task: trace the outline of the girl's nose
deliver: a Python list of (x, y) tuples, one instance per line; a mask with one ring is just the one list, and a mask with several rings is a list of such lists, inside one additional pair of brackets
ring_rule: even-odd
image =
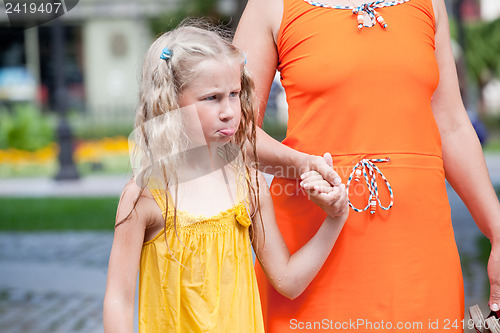
[(229, 102), (231, 101), (226, 101), (228, 102), (223, 103), (220, 114), (219, 113), (220, 120), (227, 121), (227, 120), (231, 120), (235, 115), (235, 110), (233, 109), (233, 105)]

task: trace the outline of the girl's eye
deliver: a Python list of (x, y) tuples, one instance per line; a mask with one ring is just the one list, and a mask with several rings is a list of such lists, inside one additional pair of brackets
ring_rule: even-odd
[(210, 96), (209, 96), (204, 99), (206, 100), (215, 100), (216, 98), (216, 96), (214, 95)]
[(232, 92), (228, 95), (231, 97), (238, 97), (239, 96), (239, 92), (237, 90), (236, 92)]

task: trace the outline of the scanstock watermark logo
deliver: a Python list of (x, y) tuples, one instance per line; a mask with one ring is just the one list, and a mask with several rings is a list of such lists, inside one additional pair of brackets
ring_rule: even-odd
[(59, 17), (65, 14), (74, 8), (78, 4), (79, 0), (30, 0), (3, 0), (4, 5), (3, 9), (8, 18), (11, 27), (19, 27), (27, 29), (46, 23)]

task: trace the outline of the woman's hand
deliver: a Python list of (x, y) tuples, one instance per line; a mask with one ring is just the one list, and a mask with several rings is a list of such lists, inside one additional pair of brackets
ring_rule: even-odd
[[(301, 175), (302, 180), (300, 184), (308, 195), (310, 200), (324, 210), (329, 216), (336, 217), (343, 215), (349, 209), (347, 204), (348, 200), (345, 185), (340, 182), (340, 178), (333, 169), (332, 157), (328, 152), (322, 157), (318, 157), (323, 161), (321, 162), (315, 159), (315, 165), (311, 164), (311, 170), (306, 172)], [(335, 185), (327, 181), (325, 176), (320, 173), (317, 169), (322, 170), (324, 174), (332, 178), (335, 183), (340, 183)]]
[(494, 311), (500, 314), (500, 247), (497, 245), (493, 245), (490, 255), (487, 268), (488, 268), (488, 275), (490, 283), (490, 297), (488, 305)]
[(323, 157), (319, 156), (311, 155), (306, 155), (305, 159), (302, 163), (303, 167), (301, 168), (302, 174), (304, 174), (310, 171), (317, 171), (323, 178), (325, 180), (333, 186), (337, 186), (341, 184), (341, 179), (337, 173), (333, 168), (333, 164), (332, 157), (330, 153), (325, 153)]

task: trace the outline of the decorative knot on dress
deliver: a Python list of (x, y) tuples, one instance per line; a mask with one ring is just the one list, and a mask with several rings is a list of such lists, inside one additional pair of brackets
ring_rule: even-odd
[(235, 217), (238, 223), (245, 227), (249, 227), (251, 224), (251, 220), (244, 205), (242, 204), (238, 204), (240, 205), (235, 206)]
[(375, 25), (377, 21), (383, 28), (387, 28), (387, 24), (384, 20), (382, 16), (375, 10), (379, 4), (384, 3), (384, 0), (380, 0), (364, 4), (363, 4), (353, 9), (353, 14), (357, 15), (358, 29), (362, 29), (365, 25), (364, 18), (365, 13), (370, 17), (371, 21), (371, 26)]
[[(376, 10), (381, 8), (395, 6), (409, 1), (411, 0), (396, 0), (389, 2), (385, 2), (385, 0), (379, 0), (362, 4), (358, 6), (352, 6), (332, 5), (319, 2), (315, 0), (303, 0), (307, 3), (313, 6), (332, 9), (352, 10), (353, 14), (357, 16), (358, 29), (362, 29), (364, 27), (372, 27), (378, 22), (383, 29), (389, 27), (383, 18)], [(369, 17), (371, 21), (371, 25), (365, 25), (365, 14)]]
[[(390, 158), (385, 158), (383, 159), (362, 159), (354, 166), (346, 184), (347, 194), (349, 194), (349, 187), (353, 178), (358, 183), (363, 174), (369, 193), (368, 203), (364, 209), (356, 208), (349, 199), (349, 205), (355, 212), (363, 212), (370, 208), (370, 213), (374, 215), (377, 205), (384, 210), (389, 210), (393, 205), (393, 193), (391, 185), (381, 171), (374, 163), (389, 162)], [(378, 191), (377, 180), (376, 181), (377, 173), (383, 179), (390, 195), (390, 202), (388, 206), (383, 206), (380, 200)]]

